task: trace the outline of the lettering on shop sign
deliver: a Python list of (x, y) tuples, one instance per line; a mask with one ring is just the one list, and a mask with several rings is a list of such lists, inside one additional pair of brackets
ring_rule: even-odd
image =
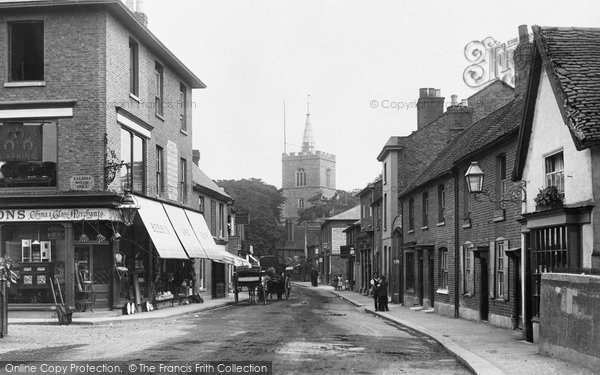
[(94, 186), (94, 180), (93, 176), (87, 175), (77, 175), (71, 177), (70, 182), (70, 186), (71, 190), (82, 191), (91, 191)]
[(69, 209), (56, 209), (0, 209), (0, 222), (16, 222), (39, 221), (70, 221), (93, 220), (122, 221), (122, 218), (118, 211), (108, 208), (91, 208)]
[(170, 234), (171, 233), (168, 226), (160, 224), (152, 223), (150, 223), (150, 227), (151, 227), (154, 233)]

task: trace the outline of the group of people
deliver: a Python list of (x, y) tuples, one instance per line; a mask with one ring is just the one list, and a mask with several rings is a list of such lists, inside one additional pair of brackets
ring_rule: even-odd
[(342, 274), (341, 273), (336, 276), (335, 274), (332, 279), (332, 283), (334, 288), (334, 290), (342, 290), (343, 282)]
[(371, 286), (371, 293), (374, 299), (374, 305), (375, 311), (389, 311), (388, 304), (388, 283), (384, 274), (379, 277), (378, 272), (375, 272), (370, 282)]

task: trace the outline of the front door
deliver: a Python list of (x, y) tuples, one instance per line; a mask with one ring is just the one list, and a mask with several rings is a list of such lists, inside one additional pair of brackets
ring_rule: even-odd
[(480, 259), (481, 270), (480, 285), (480, 319), (483, 321), (487, 321), (489, 312), (489, 298), (488, 275), (488, 261), (486, 257), (482, 256)]
[[(86, 273), (88, 280), (92, 282), (95, 295), (95, 299), (94, 308), (110, 308), (110, 285), (112, 270), (112, 256), (109, 244), (95, 244), (79, 244), (75, 246), (75, 265), (79, 268), (75, 271), (80, 271), (81, 268), (87, 268), (87, 273), (79, 272), (79, 283), (81, 283), (86, 276), (82, 276)], [(79, 292), (80, 284), (76, 283), (77, 292)]]
[(429, 279), (429, 290), (430, 308), (434, 308), (435, 290), (435, 286), (434, 265), (434, 257), (430, 256), (428, 265)]

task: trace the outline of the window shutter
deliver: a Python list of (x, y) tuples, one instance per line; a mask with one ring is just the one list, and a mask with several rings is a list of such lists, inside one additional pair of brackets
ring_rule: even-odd
[(489, 282), (488, 280), (489, 296), (495, 298), (496, 298), (495, 289), (496, 291), (495, 279), (496, 281), (496, 268), (495, 255), (496, 251), (495, 242), (491, 241), (489, 245), (489, 263), (488, 272)]
[(474, 277), (475, 261), (474, 257), (473, 248), (470, 248), (466, 250), (470, 252), (470, 273), (468, 281), (467, 279), (469, 290), (468, 292), (472, 295), (474, 295), (475, 291), (474, 290), (475, 286), (474, 285)]
[(505, 301), (509, 300), (510, 291), (510, 287), (509, 280), (510, 282), (509, 269), (509, 261), (508, 256), (506, 252), (509, 248), (509, 241), (505, 239), (504, 244), (504, 251), (503, 256), (504, 270), (503, 277), (504, 275), (504, 295), (503, 297)]

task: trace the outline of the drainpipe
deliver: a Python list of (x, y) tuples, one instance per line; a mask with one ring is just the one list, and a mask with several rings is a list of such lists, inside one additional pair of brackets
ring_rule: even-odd
[(454, 263), (454, 317), (459, 319), (459, 299), (460, 295), (459, 290), (459, 277), (460, 273), (459, 262), (460, 249), (459, 238), (459, 175), (458, 168), (454, 168), (454, 243), (455, 250)]

